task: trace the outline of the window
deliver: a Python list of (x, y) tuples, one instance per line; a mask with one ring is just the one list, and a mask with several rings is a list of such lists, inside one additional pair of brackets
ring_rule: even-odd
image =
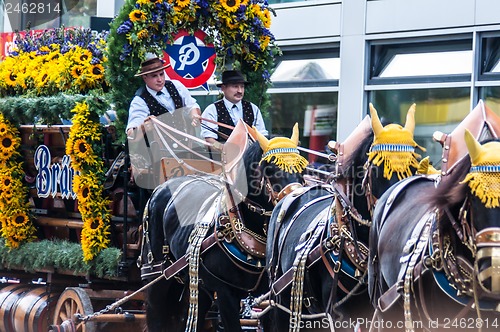
[(472, 38), (464, 39), (456, 39), (451, 36), (450, 40), (428, 41), (410, 43), (406, 42), (401, 44), (396, 43), (380, 44), (373, 42), (370, 49), (370, 74), (368, 84), (374, 84), (414, 83), (437, 82), (458, 82), (471, 79), (473, 65), (472, 42)]
[(446, 36), (446, 39), (405, 41), (401, 43), (384, 41), (384, 44), (374, 41), (370, 46), (370, 75), (368, 79), (366, 88), (369, 92), (369, 101), (373, 103), (380, 116), (388, 121), (404, 125), (408, 109), (412, 103), (416, 103), (416, 118), (415, 139), (418, 144), (426, 148), (427, 152), (421, 152), (422, 156), (430, 156), (431, 161), (438, 169), (441, 161), (442, 147), (432, 139), (433, 133), (438, 130), (449, 134), (463, 119), (470, 111), (471, 79), (474, 67), (472, 45), (472, 36), (452, 36)]
[(390, 77), (409, 77), (426, 76), (472, 74), (472, 50), (465, 51), (433, 52), (425, 53), (403, 54), (396, 54), (388, 64), (382, 71), (379, 77), (383, 78)]
[(498, 115), (500, 116), (500, 34), (497, 32), (488, 32), (482, 34), (479, 39), (480, 47), (480, 70), (478, 74), (478, 81), (477, 83), (480, 87), (479, 97), (485, 102), (485, 105)]
[[(270, 126), (272, 134), (289, 136), (295, 123), (299, 123), (301, 146), (319, 151), (324, 151), (326, 145), (329, 140), (336, 137), (337, 127), (338, 88), (340, 73), (340, 62), (338, 45), (323, 45), (322, 48), (301, 47), (293, 49), (282, 49), (283, 53), (271, 78), (273, 85), (268, 91), (271, 97), (271, 103), (269, 115)], [(310, 154), (309, 161), (313, 162), (318, 159)]]

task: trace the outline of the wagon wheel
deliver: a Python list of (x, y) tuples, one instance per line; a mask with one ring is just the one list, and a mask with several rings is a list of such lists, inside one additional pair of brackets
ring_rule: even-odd
[[(93, 313), (93, 307), (89, 296), (83, 289), (76, 287), (67, 287), (58, 299), (55, 309), (53, 323), (55, 325), (60, 325), (64, 322), (72, 319), (76, 313), (78, 313), (85, 316)], [(94, 322), (75, 322), (76, 332), (94, 332), (97, 330)]]

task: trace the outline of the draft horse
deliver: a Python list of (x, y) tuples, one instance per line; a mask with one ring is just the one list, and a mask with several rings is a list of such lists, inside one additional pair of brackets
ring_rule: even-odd
[[(240, 122), (223, 148), (223, 174), (219, 176), (201, 175), (176, 178), (167, 181), (154, 191), (146, 208), (146, 217), (144, 223), (146, 246), (141, 258), (149, 263), (143, 263), (143, 278), (149, 280), (158, 274), (158, 268), (165, 277), (147, 289), (146, 303), (147, 323), (149, 331), (204, 331), (207, 311), (216, 303), (224, 331), (240, 331), (240, 301), (251, 294), (262, 294), (266, 290), (264, 263), (267, 223), (275, 204), (295, 188), (303, 185), (302, 173), (308, 162), (297, 150), (299, 126), (295, 125), (291, 138), (276, 137), (269, 140), (254, 129), (248, 128)], [(258, 140), (249, 144), (247, 131)], [(246, 128), (241, 135), (241, 125)]]
[(456, 164), (453, 172), (443, 177), (437, 186), (434, 180), (421, 176), (408, 179), (394, 186), (381, 198), (375, 211), (370, 235), (369, 286), (373, 304), (376, 310), (372, 324), (373, 330), (439, 331), (450, 330), (497, 330), (500, 322), (500, 141), (490, 140), (481, 145), (467, 129), (464, 138), (470, 157), (463, 158)]
[[(412, 175), (416, 169), (419, 156), (414, 151), (418, 146), (413, 139), (415, 104), (408, 110), (405, 128), (395, 123), (383, 126), (374, 107), (370, 104), (371, 124), (368, 115), (342, 146), (338, 146), (336, 165), (338, 170), (330, 184), (324, 184), (296, 190), (277, 205), (270, 219), (266, 256), (271, 288), (267, 298), (272, 309), (263, 316), (266, 328), (272, 331), (298, 331), (302, 328), (313, 327), (335, 329), (334, 320), (340, 321), (346, 315), (371, 317), (371, 309), (366, 291), (366, 273), (368, 253), (368, 236), (372, 210), (377, 198), (388, 188), (400, 179)], [(368, 305), (363, 306), (370, 312), (362, 313), (363, 302)]]

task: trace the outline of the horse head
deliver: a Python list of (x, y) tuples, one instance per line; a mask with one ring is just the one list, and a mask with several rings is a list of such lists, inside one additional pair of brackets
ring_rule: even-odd
[(470, 171), (462, 182), (467, 184), (469, 188), (470, 204), (470, 234), (469, 241), (473, 242), (472, 249), (475, 253), (474, 272), (481, 287), (487, 294), (496, 298), (500, 298), (500, 182), (500, 141), (491, 141), (481, 145), (468, 130), (465, 131), (465, 139), (471, 162)]
[(368, 189), (375, 198), (379, 198), (389, 187), (398, 181), (410, 176), (414, 174), (419, 165), (418, 160), (421, 156), (415, 152), (415, 148), (420, 148), (423, 152), (425, 149), (417, 144), (414, 140), (415, 121), (414, 117), (416, 105), (412, 104), (407, 113), (406, 122), (404, 127), (398, 124), (390, 124), (383, 126), (378, 116), (377, 109), (370, 103), (370, 112), (374, 137), (373, 142), (368, 153), (367, 172), (366, 176)]
[(247, 179), (250, 186), (248, 194), (251, 197), (263, 199), (274, 206), (284, 197), (295, 189), (302, 187), (303, 183), (302, 173), (308, 164), (307, 160), (300, 154), (297, 148), (299, 140), (299, 135), (298, 124), (296, 123), (293, 128), (293, 132), (291, 138), (283, 137), (275, 137), (269, 140), (255, 129), (255, 133), (258, 144), (254, 144), (260, 147), (258, 152), (260, 160), (257, 162), (251, 153), (244, 155), (245, 165), (249, 166), (249, 171), (247, 171)]

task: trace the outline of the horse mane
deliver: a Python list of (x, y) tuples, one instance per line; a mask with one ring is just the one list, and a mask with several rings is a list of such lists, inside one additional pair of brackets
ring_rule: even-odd
[[(263, 174), (259, 171), (258, 164), (260, 163), (263, 153), (262, 149), (257, 141), (253, 142), (254, 143), (249, 143), (243, 155), (243, 161), (246, 173), (246, 178), (249, 185), (256, 181), (260, 181)], [(253, 193), (249, 190), (248, 194), (252, 195)]]
[[(367, 154), (373, 142), (373, 131), (369, 135), (364, 138), (354, 151), (352, 151), (346, 159), (344, 163), (344, 172), (343, 176), (348, 177), (350, 175), (354, 175), (358, 173), (358, 170), (352, 168), (359, 166), (363, 166), (367, 159)], [(354, 177), (356, 176), (351, 176)]]
[[(436, 208), (442, 209), (446, 207), (452, 207), (463, 202), (468, 191), (468, 185), (459, 183), (464, 180), (471, 167), (471, 163), (469, 155), (467, 154), (455, 165), (454, 170), (443, 178), (437, 188), (424, 197), (422, 201)], [(493, 141), (500, 141), (497, 139), (489, 139), (481, 142), (483, 144)]]
[(436, 189), (431, 191), (422, 197), (422, 202), (440, 210), (452, 207), (463, 202), (467, 193), (467, 185), (460, 183), (465, 177), (469, 171), (471, 166), (470, 158), (468, 156), (462, 159), (458, 164), (456, 164), (453, 172), (447, 175), (445, 179), (442, 179)]

